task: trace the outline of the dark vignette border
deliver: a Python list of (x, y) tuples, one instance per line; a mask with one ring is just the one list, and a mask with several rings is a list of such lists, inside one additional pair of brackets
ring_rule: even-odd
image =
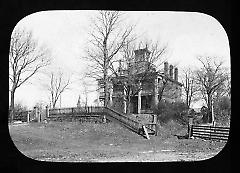
[(9, 136), (7, 124), (8, 102), (8, 57), (11, 33), (17, 22), (21, 20), (24, 17), (35, 12), (50, 10), (97, 10), (101, 9), (105, 10), (122, 10), (131, 11), (135, 10), (142, 11), (181, 11), (200, 12), (210, 15), (215, 18), (221, 23), (228, 35), (231, 49), (232, 49), (231, 11), (231, 5), (229, 0), (213, 0), (209, 1), (199, 0), (171, 0), (159, 1), (143, 0), (139, 1), (135, 0), (122, 1), (110, 1), (104, 0), (95, 2), (87, 0), (82, 1), (74, 0), (63, 1), (55, 0), (48, 0), (44, 1), (40, 0), (5, 0), (4, 2), (0, 2), (0, 14), (1, 18), (0, 37), (0, 55), (2, 64), (0, 73), (2, 81), (1, 89), (2, 93), (1, 96), (5, 99), (0, 99), (0, 127), (1, 145), (0, 168), (7, 168), (7, 171), (22, 172), (53, 172), (58, 171), (62, 172), (89, 171), (126, 171), (131, 172), (146, 171), (163, 172), (161, 171), (208, 172), (231, 172), (230, 161), (232, 154), (230, 156), (230, 148), (232, 148), (234, 130), (236, 129), (234, 125), (235, 117), (231, 118), (231, 125), (230, 138), (223, 150), (215, 157), (211, 159), (202, 162), (166, 163), (116, 163), (92, 164), (88, 163), (84, 164), (39, 162), (26, 158), (16, 149)]

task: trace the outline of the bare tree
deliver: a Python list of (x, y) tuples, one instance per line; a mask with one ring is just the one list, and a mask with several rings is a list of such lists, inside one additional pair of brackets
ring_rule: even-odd
[(225, 84), (226, 87), (227, 95), (230, 99), (231, 97), (231, 75), (229, 71), (227, 74), (226, 85)]
[(35, 109), (36, 107), (41, 115), (41, 117), (43, 120), (46, 116), (46, 110), (47, 102), (43, 101), (44, 100), (40, 100), (36, 102), (34, 106)]
[(216, 58), (210, 57), (201, 57), (197, 59), (201, 62), (202, 66), (199, 70), (196, 71), (196, 81), (201, 93), (201, 94), (207, 105), (208, 115), (204, 121), (207, 121), (207, 117), (208, 118), (208, 122), (212, 122), (214, 118), (212, 114), (212, 110), (213, 98), (214, 93), (218, 91), (224, 83), (226, 81), (227, 77), (222, 67), (223, 63), (222, 61), (218, 61)]
[(17, 102), (19, 103), (16, 103), (14, 107), (15, 111), (16, 112), (20, 112), (27, 111), (28, 110), (27, 106), (23, 105), (21, 102)]
[(223, 68), (223, 72), (225, 75), (226, 79), (223, 84), (223, 86), (222, 84), (218, 90), (217, 90), (215, 95), (218, 97), (216, 98), (226, 96), (230, 98), (231, 98), (231, 78), (230, 69), (228, 68)]
[(87, 76), (102, 80), (104, 89), (104, 106), (106, 106), (108, 97), (107, 92), (108, 87), (107, 84), (109, 80), (109, 69), (110, 65), (114, 62), (114, 59), (118, 52), (130, 41), (131, 34), (134, 28), (131, 26), (124, 28), (122, 26), (122, 14), (117, 11), (99, 11), (97, 15), (92, 22), (93, 26), (90, 32), (90, 37), (91, 37), (89, 46), (87, 50), (87, 54), (86, 58), (90, 63), (89, 68), (90, 66), (89, 72)]
[(57, 107), (56, 106), (56, 104), (61, 95), (65, 90), (69, 89), (70, 82), (70, 78), (64, 78), (64, 74), (63, 73), (61, 70), (59, 70), (55, 72), (51, 72), (49, 75), (49, 84), (47, 86), (48, 91), (49, 91), (51, 103), (53, 108)]
[(41, 113), (43, 110), (44, 110), (47, 104), (47, 103), (41, 100), (37, 101), (34, 107), (37, 107)]
[(183, 73), (182, 82), (184, 90), (185, 98), (185, 102), (188, 108), (189, 108), (191, 104), (194, 100), (195, 97), (198, 92), (196, 84), (196, 82), (193, 71), (189, 68), (187, 68), (183, 70)]
[(164, 98), (172, 98), (175, 94), (175, 90), (172, 90), (172, 92), (166, 92), (170, 90), (172, 85), (171, 86), (171, 82), (170, 79), (166, 76), (162, 76), (160, 82), (159, 86), (158, 87), (158, 100), (160, 103), (163, 99)]
[(227, 97), (230, 99), (231, 97), (231, 76), (228, 70), (229, 69), (224, 68), (223, 71), (223, 72), (225, 75), (226, 79), (221, 86), (220, 85), (217, 91), (216, 89), (216, 91), (213, 95), (213, 102), (216, 102), (214, 101), (218, 102), (221, 98), (226, 96)]
[(224, 72), (226, 76), (226, 80), (224, 81), (223, 85), (221, 85), (217, 91), (213, 94), (213, 99), (212, 97), (213, 103), (214, 115), (217, 121), (219, 121), (219, 122), (227, 120), (229, 117), (230, 119), (231, 109), (231, 76), (230, 72), (228, 68), (223, 68), (223, 72)]
[[(128, 44), (124, 47), (122, 51), (124, 57), (120, 60), (117, 69), (112, 63), (110, 67), (113, 73), (113, 81), (114, 85), (117, 85), (122, 92), (118, 92), (117, 98), (123, 100), (126, 104), (126, 114), (130, 113), (130, 108), (131, 98), (137, 94), (144, 88), (148, 89), (153, 91), (154, 89), (153, 85), (154, 81), (154, 77), (156, 74), (156, 67), (158, 67), (155, 63), (161, 64), (163, 59), (162, 55), (163, 55), (166, 49), (166, 46), (159, 46), (158, 42), (154, 43), (150, 42), (145, 42), (145, 44), (141, 43), (137, 46), (132, 45)], [(136, 53), (135, 55), (137, 49), (141, 51), (146, 51), (146, 55), (144, 58), (140, 58), (136, 59)], [(146, 48), (140, 49), (143, 44)]]
[(48, 56), (48, 50), (43, 48), (44, 47), (38, 47), (37, 42), (37, 41), (32, 38), (32, 33), (27, 31), (16, 28), (12, 34), (11, 39), (10, 47), (9, 62), (9, 76), (11, 87), (10, 85), (11, 99), (10, 107), (11, 113), (11, 121), (12, 121), (14, 114), (14, 99), (16, 89), (26, 82), (27, 81), (38, 72), (42, 68), (50, 64), (50, 60)]
[(84, 96), (84, 100), (81, 102), (85, 104), (83, 105), (86, 106), (88, 105), (89, 97), (89, 93), (93, 92), (94, 90), (90, 87), (93, 85), (89, 84), (89, 81), (84, 80), (83, 79), (81, 83), (83, 87), (82, 93)]

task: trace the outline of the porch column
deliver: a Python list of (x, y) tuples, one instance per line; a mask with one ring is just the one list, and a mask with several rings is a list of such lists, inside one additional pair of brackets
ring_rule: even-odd
[(159, 101), (158, 98), (158, 80), (156, 77), (154, 84), (154, 100), (155, 106), (157, 106)]
[(138, 114), (142, 113), (141, 112), (141, 95), (142, 91), (141, 89), (138, 93)]

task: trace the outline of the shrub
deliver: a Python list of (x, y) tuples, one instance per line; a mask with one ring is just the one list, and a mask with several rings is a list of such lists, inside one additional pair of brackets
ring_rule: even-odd
[(215, 121), (219, 124), (224, 125), (228, 125), (230, 124), (231, 110), (231, 102), (230, 98), (229, 98), (225, 96), (219, 99), (219, 100), (215, 102), (214, 107), (214, 111)]
[(181, 102), (177, 102), (171, 103), (166, 101), (162, 101), (158, 104), (157, 108), (154, 109), (154, 113), (157, 114), (158, 118), (158, 121), (161, 123), (166, 123), (170, 121), (170, 120), (174, 120), (177, 121), (182, 124), (187, 124), (188, 121), (186, 117), (188, 108), (187, 105)]

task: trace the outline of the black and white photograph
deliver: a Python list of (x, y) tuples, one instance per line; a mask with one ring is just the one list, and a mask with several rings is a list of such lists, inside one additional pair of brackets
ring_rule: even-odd
[(51, 10), (37, 12), (26, 16), (18, 22), (12, 32), (9, 48), (9, 94), (8, 131), (15, 146), (24, 156), (38, 161), (55, 162), (166, 162), (190, 162), (211, 159), (220, 153), (228, 142), (231, 116), (231, 76), (230, 49), (228, 35), (219, 21), (210, 15), (199, 12), (169, 11), (124, 11), (102, 10)]

